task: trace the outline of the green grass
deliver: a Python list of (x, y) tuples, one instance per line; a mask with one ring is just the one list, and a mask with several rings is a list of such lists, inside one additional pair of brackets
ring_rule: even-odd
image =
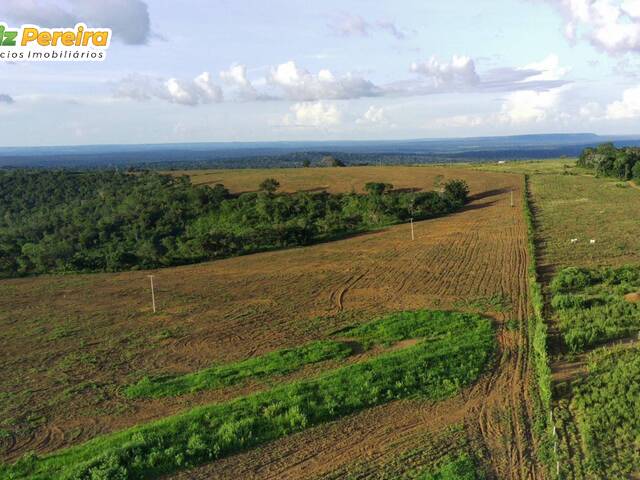
[(548, 467), (552, 464), (557, 455), (552, 448), (554, 432), (550, 417), (552, 398), (552, 387), (550, 361), (548, 351), (548, 327), (544, 317), (544, 298), (537, 270), (536, 225), (531, 205), (530, 177), (525, 173), (524, 184), (524, 192), (523, 211), (527, 227), (527, 233), (529, 260), (527, 275), (527, 280), (532, 312), (528, 320), (527, 333), (531, 346), (529, 353), (534, 367), (535, 383), (532, 389), (532, 394), (535, 417), (533, 428), (535, 438), (538, 443), (537, 454), (540, 460)]
[(619, 347), (611, 349), (600, 349), (591, 354), (587, 376), (575, 385), (573, 391), (572, 407), (578, 414), (578, 426), (586, 453), (586, 470), (596, 478), (631, 478), (631, 474), (637, 473), (640, 466), (640, 382), (640, 349)]
[[(591, 171), (576, 166), (574, 159), (553, 159), (549, 160), (523, 162), (515, 161), (502, 164), (482, 164), (470, 167), (487, 171), (498, 172), (525, 173), (529, 175), (533, 202), (536, 208), (536, 234), (541, 246), (539, 254), (541, 264), (555, 267), (620, 265), (640, 262), (640, 236), (638, 232), (638, 212), (640, 208), (640, 191), (634, 188), (619, 188), (619, 180), (595, 177)], [(572, 238), (578, 238), (578, 243), (571, 243)], [(590, 244), (591, 239), (596, 240), (596, 244)]]
[(86, 443), (42, 457), (26, 457), (14, 465), (0, 467), (0, 477), (10, 479), (132, 479), (151, 478), (207, 462), (354, 412), (397, 399), (417, 396), (436, 401), (452, 396), (479, 376), (492, 354), (495, 342), (491, 321), (478, 315), (447, 312), (416, 311), (393, 314), (366, 325), (349, 330), (347, 334), (358, 340), (373, 342), (398, 341), (413, 338), (424, 338), (415, 345), (378, 356), (374, 359), (328, 372), (319, 377), (291, 383), (266, 391), (223, 403), (199, 407), (180, 414), (113, 434), (100, 437)]
[(417, 476), (409, 477), (416, 480), (482, 480), (487, 477), (479, 471), (476, 465), (470, 456), (466, 454), (462, 454), (457, 457), (448, 457), (444, 459), (442, 465), (434, 471), (422, 473)]
[(551, 302), (556, 314), (556, 319), (565, 343), (571, 352), (580, 352), (604, 342), (636, 335), (640, 330), (640, 304), (632, 304), (624, 299), (625, 294), (640, 292), (640, 267), (628, 267), (590, 269), (570, 267), (561, 271), (554, 277), (550, 288), (553, 296)]
[(259, 378), (292, 373), (307, 365), (333, 359), (343, 359), (351, 354), (352, 350), (346, 343), (327, 340), (307, 344), (298, 348), (285, 349), (269, 353), (265, 355), (230, 364), (217, 366), (184, 375), (155, 378), (144, 377), (139, 382), (124, 389), (125, 396), (132, 398), (154, 398), (174, 396), (233, 385), (251, 378)]

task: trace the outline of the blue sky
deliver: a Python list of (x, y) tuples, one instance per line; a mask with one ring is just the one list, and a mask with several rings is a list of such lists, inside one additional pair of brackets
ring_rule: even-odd
[(320, 2), (223, 0), (4, 0), (0, 7), (0, 21), (15, 27), (28, 22), (46, 27), (71, 27), (79, 20), (91, 26), (113, 28), (114, 40), (103, 63), (0, 63), (0, 112), (6, 120), (0, 130), (0, 146), (231, 141), (426, 138), (553, 132), (640, 133), (640, 0), (572, 0), (324, 1)]

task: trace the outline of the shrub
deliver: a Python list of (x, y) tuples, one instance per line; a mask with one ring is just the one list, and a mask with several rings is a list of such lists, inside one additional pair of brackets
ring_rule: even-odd
[(276, 179), (272, 178), (268, 178), (266, 179), (260, 183), (259, 188), (263, 191), (269, 194), (273, 194), (274, 193), (279, 189), (280, 185), (280, 184)]
[(640, 268), (629, 266), (617, 268), (586, 269), (570, 268), (561, 271), (553, 280), (551, 289), (554, 293), (551, 304), (556, 313), (556, 318), (565, 343), (571, 352), (581, 352), (587, 348), (604, 342), (637, 334), (640, 329), (640, 305), (630, 303), (624, 299), (624, 294), (640, 290)]
[(461, 204), (465, 204), (468, 200), (468, 196), (470, 191), (468, 184), (463, 180), (451, 180), (445, 184), (444, 189), (444, 193), (445, 197), (450, 199)]
[(584, 268), (570, 267), (563, 270), (556, 275), (552, 281), (550, 286), (553, 293), (565, 293), (583, 289), (590, 285), (595, 280), (592, 276), (592, 272)]

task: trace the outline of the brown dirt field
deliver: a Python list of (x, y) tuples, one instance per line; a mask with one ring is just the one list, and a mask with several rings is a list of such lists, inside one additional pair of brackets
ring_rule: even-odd
[(231, 191), (236, 193), (257, 191), (261, 182), (267, 178), (274, 178), (280, 182), (279, 190), (285, 192), (306, 191), (310, 192), (325, 191), (334, 193), (355, 191), (362, 192), (366, 183), (380, 181), (393, 184), (395, 189), (418, 188), (432, 190), (437, 175), (441, 175), (445, 180), (455, 178), (460, 168), (444, 166), (382, 166), (378, 167), (359, 167), (301, 168), (214, 170), (176, 171), (166, 172), (175, 175), (188, 175), (194, 185), (213, 185), (220, 182)]
[[(351, 183), (363, 184), (365, 177), (394, 183), (395, 187), (431, 189), (436, 175), (468, 180), (475, 198), (464, 210), (450, 216), (416, 223), (416, 240), (411, 242), (407, 224), (311, 247), (257, 254), (202, 264), (155, 271), (159, 314), (150, 313), (147, 272), (42, 277), (0, 281), (0, 427), (6, 434), (0, 437), (3, 459), (11, 460), (28, 451), (49, 452), (106, 433), (170, 414), (194, 405), (223, 399), (265, 387), (260, 383), (173, 399), (132, 401), (123, 398), (118, 389), (146, 374), (189, 372), (217, 362), (233, 361), (318, 339), (344, 326), (388, 311), (419, 308), (452, 308), (457, 301), (501, 295), (509, 299), (513, 311), (494, 314), (498, 324), (499, 353), (491, 371), (459, 397), (433, 405), (416, 401), (395, 402), (330, 423), (180, 475), (175, 478), (305, 478), (321, 475), (363, 459), (381, 459), (415, 447), (419, 438), (437, 434), (453, 423), (462, 423), (471, 440), (478, 443), (486, 456), (486, 465), (497, 478), (518, 480), (544, 478), (536, 463), (531, 435), (530, 375), (526, 329), (528, 310), (526, 276), (527, 265), (526, 228), (522, 214), (522, 176), (477, 172), (461, 168), (337, 168), (346, 179), (350, 172), (357, 179), (338, 184), (350, 190)], [(508, 319), (519, 320), (519, 330), (511, 331), (503, 326)], [(314, 374), (326, 365), (310, 367), (298, 376)], [(509, 207), (509, 190), (515, 189), (516, 207)]]

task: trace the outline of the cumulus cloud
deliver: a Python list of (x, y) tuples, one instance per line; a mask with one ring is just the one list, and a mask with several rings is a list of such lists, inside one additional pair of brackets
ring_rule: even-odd
[(511, 123), (518, 124), (523, 123), (538, 122), (549, 119), (553, 115), (557, 113), (558, 107), (562, 92), (562, 88), (545, 91), (541, 91), (525, 90), (513, 92), (508, 95), (503, 103), (500, 115), (501, 120), (505, 123)]
[[(484, 93), (524, 91), (545, 92), (559, 88), (568, 83), (563, 77), (569, 72), (568, 68), (561, 66), (559, 58), (553, 54), (540, 61), (516, 68), (501, 68), (479, 73), (472, 58), (457, 55), (447, 62), (442, 62), (433, 57), (424, 62), (411, 64), (410, 70), (416, 74), (415, 79), (380, 85), (360, 76), (349, 73), (338, 75), (327, 69), (321, 69), (315, 74), (291, 61), (270, 67), (264, 76), (251, 82), (246, 65), (236, 63), (219, 73), (219, 78), (225, 86), (226, 94), (214, 83), (210, 74), (206, 72), (192, 80), (185, 80), (176, 78), (164, 79), (141, 75), (132, 75), (124, 79), (116, 85), (116, 95), (137, 100), (162, 99), (175, 103), (193, 105), (222, 101), (222, 97), (247, 101), (274, 100), (285, 100), (302, 103), (375, 97), (405, 97), (457, 92)], [(359, 120), (363, 123), (372, 123), (381, 112), (372, 106), (370, 111)]]
[(14, 98), (7, 94), (0, 94), (0, 104), (7, 104), (9, 105), (15, 103)]
[(559, 58), (552, 54), (541, 61), (520, 67), (509, 67), (495, 68), (481, 73), (477, 71), (475, 62), (472, 58), (462, 55), (454, 55), (451, 61), (440, 61), (435, 56), (423, 62), (415, 62), (410, 66), (410, 70), (420, 76), (423, 80), (398, 82), (385, 86), (385, 91), (399, 95), (423, 95), (463, 91), (468, 92), (507, 92), (521, 90), (545, 91), (551, 89), (560, 87), (570, 82), (562, 78), (570, 70), (560, 66)]
[(122, 80), (115, 85), (115, 96), (122, 98), (127, 98), (139, 101), (147, 101), (153, 99), (159, 99), (178, 104), (192, 106), (222, 101), (223, 95), (221, 88), (213, 83), (210, 72), (204, 72), (191, 80), (185, 80), (174, 78), (164, 79), (142, 75), (131, 75)]
[(413, 62), (410, 67), (411, 72), (420, 74), (431, 80), (436, 88), (444, 88), (467, 87), (475, 85), (479, 83), (480, 79), (476, 71), (475, 63), (470, 57), (454, 55), (450, 62), (441, 62), (434, 56), (423, 62)]
[(359, 36), (364, 37), (368, 36), (374, 32), (384, 32), (394, 37), (399, 40), (406, 38), (407, 34), (402, 30), (392, 21), (387, 19), (370, 22), (359, 15), (344, 13), (337, 15), (333, 16), (328, 23), (329, 28), (337, 35), (346, 37), (353, 36)]
[(357, 125), (358, 124), (366, 125), (383, 124), (387, 123), (387, 120), (384, 108), (371, 105), (362, 116), (356, 120)]
[(107, 27), (113, 29), (114, 37), (126, 44), (133, 45), (146, 44), (151, 36), (150, 20), (147, 2), (140, 0), (68, 0), (65, 7), (59, 6), (59, 2), (52, 0), (3, 0), (0, 6), (0, 13), (2, 17), (21, 24), (30, 23), (46, 27), (71, 27), (80, 22), (96, 27)]
[(314, 127), (329, 127), (339, 125), (342, 121), (342, 113), (335, 104), (328, 104), (319, 100), (318, 102), (299, 102), (290, 107), (291, 114), (284, 115), (283, 124), (291, 126)]
[(564, 32), (569, 41), (575, 42), (584, 37), (596, 47), (610, 54), (621, 54), (640, 51), (640, 0), (543, 0), (555, 7), (565, 19)]
[(294, 60), (272, 67), (267, 77), (267, 82), (282, 91), (286, 99), (298, 101), (310, 101), (326, 99), (348, 99), (377, 96), (383, 92), (371, 82), (361, 77), (349, 74), (339, 77), (335, 76), (329, 69), (320, 70), (317, 74), (313, 74), (305, 69), (298, 67)]
[(625, 90), (622, 95), (622, 99), (611, 103), (607, 106), (606, 113), (606, 119), (618, 120), (633, 119), (640, 117), (640, 86), (636, 86)]
[(238, 95), (241, 99), (250, 100), (260, 98), (261, 96), (256, 90), (247, 76), (247, 69), (245, 65), (241, 64), (232, 64), (228, 70), (222, 71), (219, 73), (220, 77), (223, 82), (236, 90)]
[(532, 72), (537, 72), (523, 80), (526, 82), (545, 81), (557, 81), (564, 77), (571, 69), (560, 65), (560, 60), (557, 54), (550, 54), (544, 59), (538, 62), (534, 62), (517, 69), (521, 71)]

